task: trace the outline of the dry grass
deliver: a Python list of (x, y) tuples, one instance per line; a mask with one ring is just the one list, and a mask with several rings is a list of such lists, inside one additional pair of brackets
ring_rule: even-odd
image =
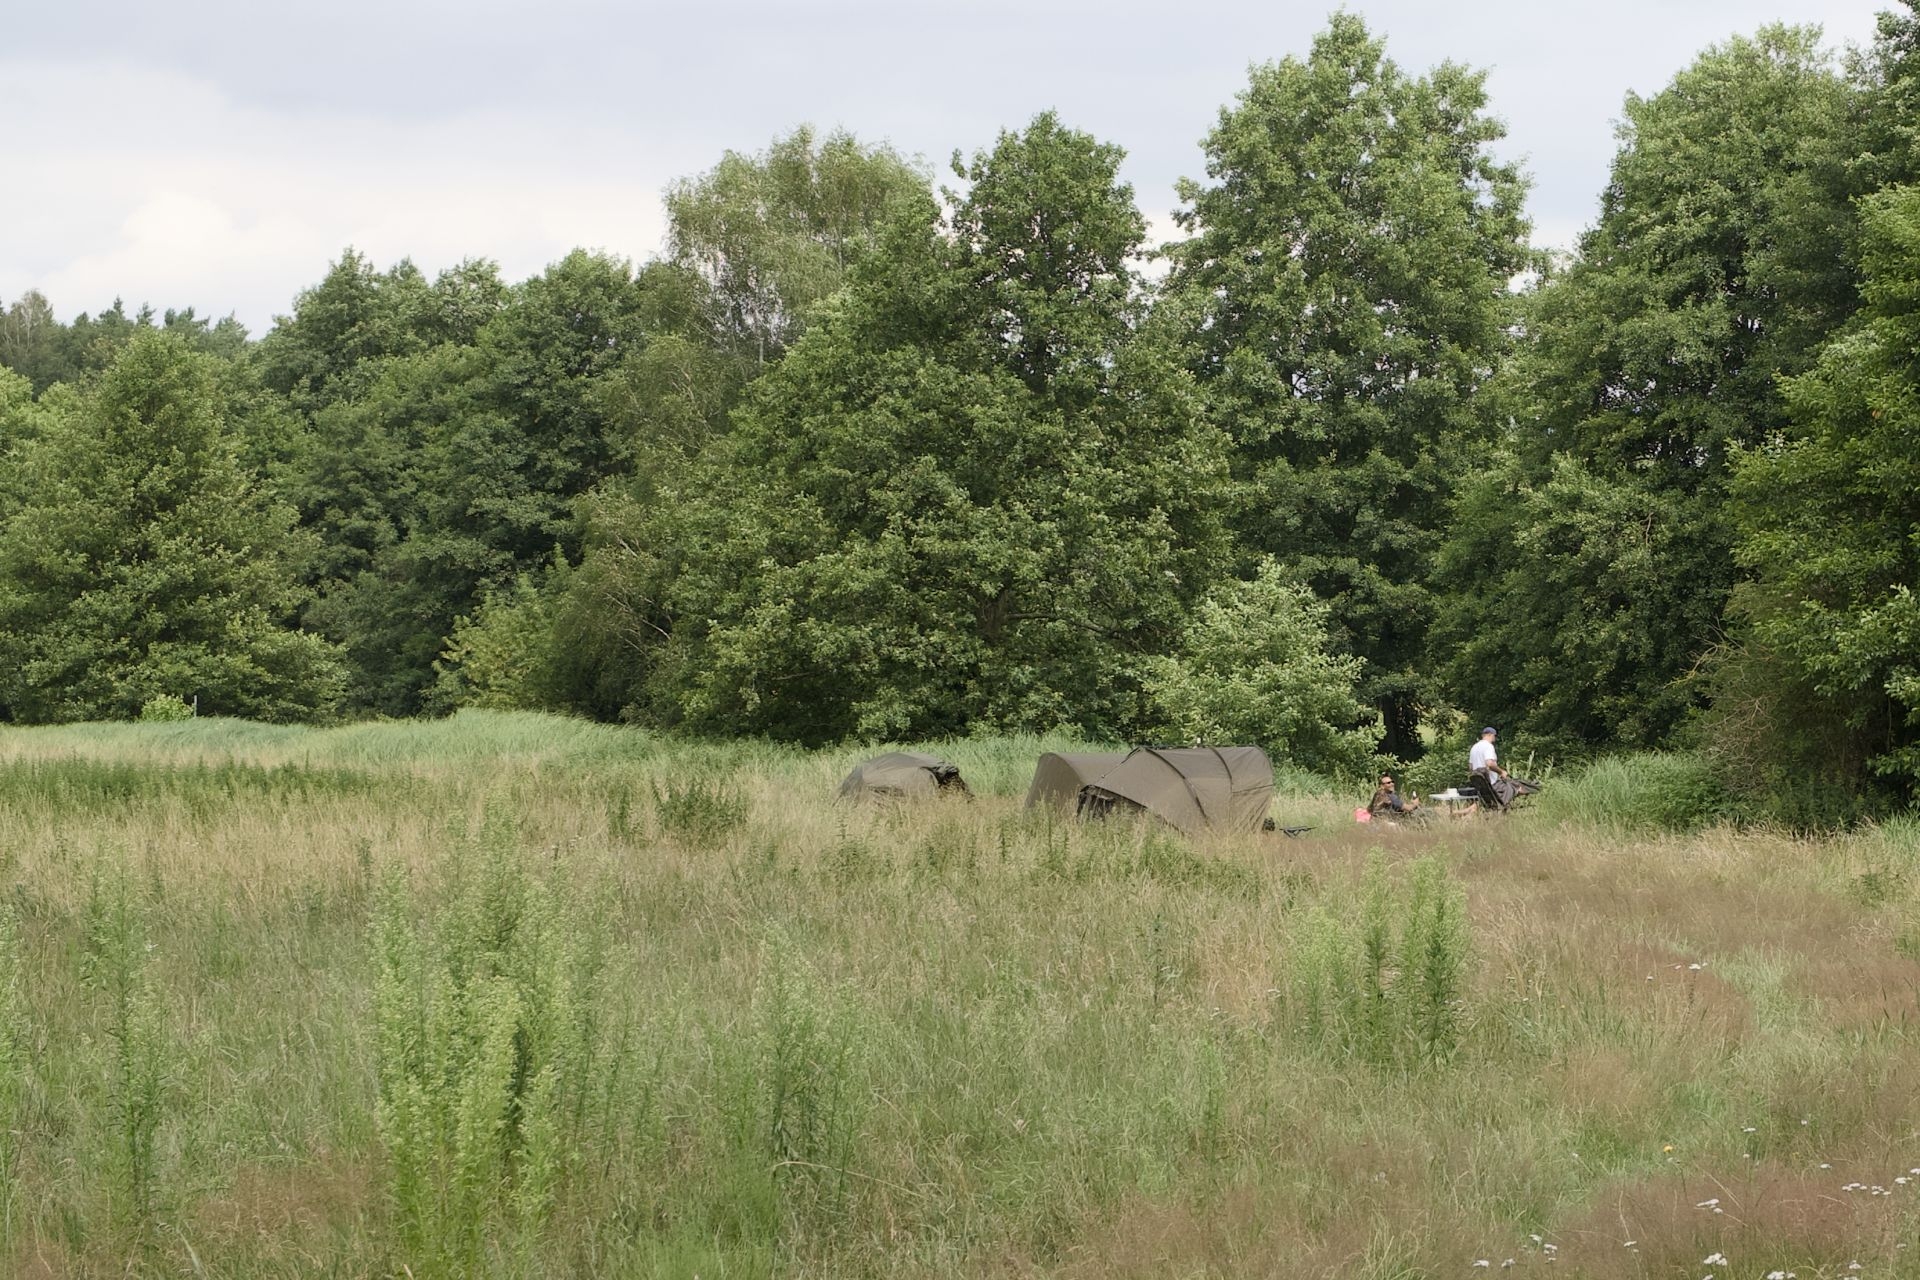
[[(1386, 833), (1345, 822), (1353, 797), (1288, 793), (1276, 814), (1317, 825), (1311, 836), (1175, 841), (1147, 830), (1062, 828), (1019, 811), (1030, 742), (951, 745), (986, 794), (917, 808), (844, 808), (830, 797), (853, 754), (677, 744), (539, 717), (464, 717), (448, 724), (307, 731), (212, 725), (0, 731), (0, 862), (25, 928), (26, 1037), (33, 1048), (4, 1223), (15, 1274), (402, 1275), (373, 1119), (372, 885), (392, 865), (429, 887), (485, 825), (507, 826), (520, 857), (583, 887), (607, 927), (605, 1124), (545, 1234), (488, 1255), (498, 1275), (1445, 1276), (1511, 1269), (1581, 1276), (1909, 1275), (1920, 1184), (1894, 1182), (1920, 1163), (1920, 963), (1902, 940), (1920, 917), (1919, 842), (1899, 827), (1820, 842), (1720, 827), (1681, 837), (1561, 824), (1548, 796), (1529, 816)], [(1277, 1005), (1310, 912), (1349, 910), (1375, 850), (1393, 867), (1438, 856), (1465, 892), (1472, 942), (1461, 1046), (1449, 1061), (1411, 1071), (1367, 1067), (1300, 1033)], [(120, 1222), (99, 1174), (113, 1141), (100, 999), (82, 980), (86, 915), (105, 868), (139, 889), (167, 1031), (158, 1210), (150, 1223)], [(791, 966), (858, 1044), (845, 1187), (827, 1199), (782, 1199), (739, 1132), (764, 1027), (769, 966)], [(662, 827), (656, 794), (697, 775), (744, 797), (745, 819), (715, 838), (677, 838)]]

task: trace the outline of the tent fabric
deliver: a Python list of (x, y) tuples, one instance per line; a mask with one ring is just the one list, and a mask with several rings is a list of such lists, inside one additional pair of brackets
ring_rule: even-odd
[(1074, 813), (1099, 813), (1119, 806), (1145, 811), (1189, 835), (1206, 830), (1257, 832), (1271, 800), (1274, 776), (1267, 754), (1255, 747), (1193, 748), (1141, 747), (1126, 753), (1050, 753), (1040, 759), (1027, 800), (1028, 808), (1051, 807)]
[(843, 797), (867, 796), (889, 798), (933, 796), (949, 786), (966, 791), (957, 767), (941, 758), (923, 753), (891, 752), (859, 763), (842, 783), (838, 793)]
[(1128, 752), (1109, 753), (1047, 753), (1039, 759), (1026, 801), (1026, 808), (1052, 807), (1070, 814), (1079, 810), (1082, 789), (1124, 761)]

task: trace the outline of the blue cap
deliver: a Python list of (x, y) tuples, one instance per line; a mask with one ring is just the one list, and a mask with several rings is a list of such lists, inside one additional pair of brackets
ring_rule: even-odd
[(1481, 735), (1490, 734), (1497, 734), (1497, 730), (1491, 726), (1486, 726), (1481, 731)]

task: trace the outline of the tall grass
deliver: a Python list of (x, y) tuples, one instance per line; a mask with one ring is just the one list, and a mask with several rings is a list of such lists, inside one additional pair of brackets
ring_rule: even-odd
[(0, 1247), (11, 1246), (15, 1239), (20, 1157), (19, 1149), (28, 1074), (29, 1034), (21, 985), (21, 929), (18, 911), (11, 903), (0, 904)]
[(1550, 807), (1555, 816), (1580, 825), (1625, 830), (1695, 831), (1721, 820), (1743, 816), (1732, 797), (1727, 794), (1705, 759), (1688, 753), (1645, 753), (1603, 758), (1577, 768), (1556, 779), (1550, 793)]
[(1357, 913), (1333, 902), (1308, 914), (1296, 930), (1280, 992), (1292, 1027), (1311, 1042), (1341, 1057), (1353, 1057), (1373, 1066), (1414, 1069), (1450, 1060), (1460, 1043), (1470, 946), (1461, 893), (1441, 862), (1429, 857), (1413, 864), (1403, 883), (1391, 873), (1383, 854), (1376, 851), (1369, 860)]
[(1899, 1274), (1912, 1202), (1895, 1174), (1920, 1164), (1920, 1099), (1912, 1051), (1920, 973), (1920, 841), (1898, 821), (1821, 842), (1707, 820), (1689, 835), (1649, 826), (1639, 781), (1559, 780), (1529, 815), (1381, 833), (1331, 821), (1357, 799), (1288, 779), (1275, 811), (1314, 833), (1185, 839), (1147, 824), (1076, 825), (1020, 808), (1037, 740), (936, 744), (971, 773), (973, 799), (920, 805), (842, 805), (833, 790), (859, 752), (684, 743), (553, 718), (475, 715), (436, 724), (293, 731), (218, 721), (0, 732), (0, 904), (0, 1007), (0, 1094), (11, 1179), (0, 1273), (27, 1275), (946, 1276), (1453, 1275), (1481, 1257), (1556, 1276), (1701, 1275), (1710, 1252), (1736, 1259), (1728, 1274)]
[(111, 1129), (107, 1150), (102, 1153), (117, 1226), (142, 1249), (152, 1243), (162, 1191), (156, 1141), (162, 1114), (169, 1054), (163, 1000), (150, 970), (153, 947), (139, 887), (130, 884), (124, 862), (107, 869), (96, 867), (87, 902), (82, 977), (104, 1007), (105, 1107)]
[(416, 1275), (465, 1275), (502, 1259), (504, 1241), (523, 1249), (535, 1244), (576, 1172), (599, 1053), (597, 987), (602, 949), (591, 916), (578, 905), (572, 885), (529, 868), (506, 827), (497, 823), (447, 864), (448, 879), (431, 920), (420, 920), (403, 870), (390, 868), (383, 880), (375, 922), (378, 1127), (386, 1153), (394, 1212), (400, 1223), (401, 1261)]

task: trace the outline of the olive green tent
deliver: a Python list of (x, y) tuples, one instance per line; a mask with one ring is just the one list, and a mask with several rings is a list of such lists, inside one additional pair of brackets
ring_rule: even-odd
[(1147, 812), (1188, 835), (1207, 830), (1249, 832), (1259, 831), (1273, 792), (1273, 771), (1267, 755), (1257, 747), (1191, 748), (1142, 747), (1126, 753), (1049, 753), (1040, 759), (1027, 799), (1027, 808), (1046, 807), (1084, 816), (1100, 816), (1117, 811)]
[(841, 785), (839, 792), (841, 797), (900, 798), (932, 796), (947, 790), (965, 794), (967, 789), (956, 766), (935, 756), (919, 753), (891, 752), (863, 762), (855, 767)]

